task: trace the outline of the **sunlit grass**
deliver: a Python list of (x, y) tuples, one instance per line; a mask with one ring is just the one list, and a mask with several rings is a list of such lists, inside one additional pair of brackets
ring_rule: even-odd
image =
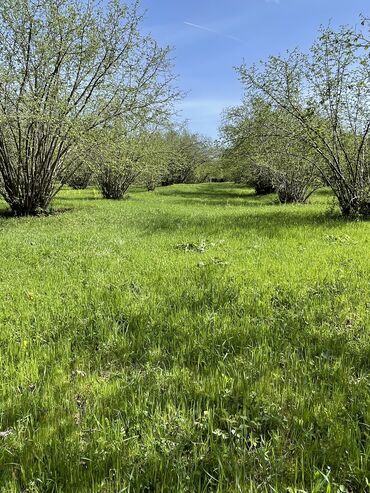
[(137, 190), (122, 202), (101, 200), (97, 191), (62, 191), (54, 206), (69, 211), (43, 218), (0, 218), (0, 389), (0, 492), (65, 492), (176, 491), (265, 492), (305, 491), (364, 492), (369, 479), (369, 430), (370, 222), (349, 222), (327, 212), (331, 197), (324, 191), (315, 195), (308, 206), (279, 206), (274, 196), (256, 197), (252, 192), (230, 184), (170, 186), (151, 194)]

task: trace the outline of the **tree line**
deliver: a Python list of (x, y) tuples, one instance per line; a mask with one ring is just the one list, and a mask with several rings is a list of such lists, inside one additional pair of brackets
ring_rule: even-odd
[(64, 0), (4, 0), (0, 6), (0, 193), (16, 215), (29, 215), (48, 208), (53, 198), (65, 184), (84, 189), (90, 182), (98, 185), (104, 198), (121, 199), (132, 184), (138, 182), (152, 191), (158, 184), (167, 185), (207, 179), (204, 173), (212, 154), (210, 141), (171, 122), (175, 104), (183, 95), (176, 87), (170, 50), (159, 46), (151, 36), (142, 34), (141, 24), (143, 18), (138, 0), (128, 4), (120, 0), (112, 0), (106, 4), (93, 0), (86, 1)]
[(307, 54), (297, 49), (290, 52), (285, 56), (271, 56), (265, 62), (249, 67), (244, 64), (236, 69), (244, 90), (244, 99), (238, 107), (230, 108), (225, 112), (221, 131), (225, 148), (223, 155), (225, 166), (236, 179), (255, 187), (257, 193), (269, 193), (275, 190), (281, 202), (305, 202), (317, 188), (324, 185), (330, 187), (338, 201), (342, 214), (346, 216), (370, 216), (370, 20), (362, 16), (359, 28), (343, 27), (338, 30), (327, 28), (323, 29)]
[(186, 128), (162, 128), (151, 132), (141, 130), (137, 135), (128, 135), (121, 124), (116, 123), (113, 127), (103, 129), (93, 135), (93, 143), (89, 145), (82, 164), (71, 174), (64, 177), (61, 181), (76, 189), (86, 188), (90, 184), (99, 188), (104, 198), (115, 199), (121, 199), (132, 185), (136, 184), (144, 187), (149, 191), (154, 191), (157, 186), (166, 186), (174, 184), (201, 182), (213, 178), (212, 171), (212, 159), (214, 146), (211, 141), (197, 134), (189, 132)]
[(262, 194), (276, 192), (281, 203), (306, 202), (317, 187), (330, 186), (344, 216), (370, 216), (370, 20), (362, 16), (359, 28), (321, 29), (318, 37), (307, 54), (295, 49), (284, 56), (272, 56), (260, 64), (250, 67), (244, 64), (236, 69), (244, 90), (244, 98), (239, 106), (227, 109), (223, 116), (220, 142), (216, 144), (173, 123), (174, 105), (183, 96), (177, 88), (169, 47), (161, 48), (152, 37), (141, 32), (142, 15), (138, 0), (128, 4), (120, 0), (111, 0), (107, 5), (98, 1), (52, 0), (3, 0), (0, 5), (0, 193), (15, 215), (26, 215), (47, 209), (58, 191), (67, 184), (75, 188), (84, 188), (90, 183), (98, 186), (106, 199), (121, 199), (133, 183), (143, 185), (150, 191), (159, 185), (216, 180), (232, 180), (244, 183)]

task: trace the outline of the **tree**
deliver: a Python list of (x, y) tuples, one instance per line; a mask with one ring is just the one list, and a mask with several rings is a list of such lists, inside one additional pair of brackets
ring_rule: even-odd
[(122, 199), (125, 194), (141, 173), (143, 169), (145, 160), (145, 135), (139, 134), (130, 135), (126, 128), (120, 123), (116, 122), (112, 127), (102, 129), (94, 135), (93, 161), (98, 185), (104, 198), (117, 200)]
[[(261, 67), (248, 68), (243, 64), (238, 70), (242, 82), (245, 86), (247, 93), (259, 96), (294, 120), (301, 131), (296, 133), (298, 140), (312, 151), (304, 158), (315, 166), (325, 183), (329, 185), (338, 199), (341, 210), (344, 215), (370, 215), (370, 173), (369, 148), (370, 114), (369, 67), (363, 35), (349, 28), (342, 28), (338, 33), (328, 28), (324, 30), (307, 55), (294, 50), (285, 57), (271, 57)], [(368, 22), (364, 19), (364, 26)]]
[(166, 175), (167, 171), (167, 164), (170, 158), (171, 150), (168, 144), (165, 132), (161, 131), (158, 131), (148, 135), (145, 143), (145, 150), (143, 167), (142, 172), (140, 175), (140, 183), (146, 187), (147, 191), (154, 191), (156, 187), (160, 184)]
[(151, 37), (141, 35), (139, 30), (141, 19), (138, 2), (128, 6), (118, 0), (113, 0), (99, 8), (97, 0), (3, 0), (0, 5), (0, 173), (3, 184), (1, 193), (15, 214), (23, 215), (47, 208), (58, 189), (58, 178), (72, 175), (80, 164), (72, 160), (76, 150), (94, 129), (102, 128), (114, 119), (123, 118), (127, 126), (144, 119), (148, 122), (169, 115), (171, 103), (178, 95), (174, 88), (168, 49), (161, 49)]
[(252, 97), (244, 99), (243, 104), (239, 107), (230, 108), (225, 114), (222, 129), (226, 146), (226, 153), (239, 165), (242, 181), (255, 188), (257, 194), (266, 194), (276, 191), (281, 203), (298, 202), (305, 202), (317, 187), (321, 184), (313, 160), (312, 151), (304, 141), (300, 127), (290, 115), (261, 98)]
[(177, 183), (184, 183), (191, 182), (195, 180), (197, 168), (205, 164), (209, 158), (209, 145), (208, 140), (197, 134), (188, 132), (187, 130), (181, 129), (168, 132), (166, 136), (166, 144), (169, 150), (168, 155), (168, 160), (166, 166), (166, 173), (162, 181), (162, 185), (171, 185)]
[(269, 104), (258, 100), (252, 101), (253, 117), (251, 128), (252, 137), (254, 141), (254, 148), (262, 158), (265, 169), (264, 175), (268, 175), (281, 203), (305, 203), (309, 197), (322, 183), (319, 179), (314, 162), (318, 159), (302, 137), (302, 132), (295, 119), (279, 108), (274, 108)]
[(65, 184), (77, 190), (86, 188), (94, 180), (94, 169), (90, 160), (91, 154), (91, 141), (85, 137), (82, 141), (85, 143), (84, 147), (80, 141), (80, 145), (72, 148), (69, 153), (69, 161), (74, 163), (72, 170), (67, 168), (65, 174), (61, 173), (58, 177), (61, 187)]
[(223, 182), (227, 181), (226, 178), (223, 158), (222, 160), (223, 151), (222, 147), (218, 141), (212, 141), (211, 139), (203, 138), (204, 154), (205, 152), (205, 159), (201, 161), (200, 165), (196, 167), (194, 174), (195, 181), (200, 183), (211, 182)]
[(257, 195), (264, 195), (274, 192), (271, 170), (266, 162), (266, 155), (261, 152), (261, 145), (259, 141), (261, 136), (259, 125), (261, 118), (257, 119), (256, 116), (259, 108), (266, 107), (262, 100), (250, 100), (246, 100), (239, 106), (232, 107), (225, 111), (221, 128), (222, 139), (224, 147), (223, 158), (225, 165), (234, 181), (245, 184), (255, 189)]
[(91, 181), (93, 175), (92, 171), (88, 165), (84, 164), (77, 168), (73, 174), (68, 176), (66, 183), (72, 188), (79, 190), (86, 189)]

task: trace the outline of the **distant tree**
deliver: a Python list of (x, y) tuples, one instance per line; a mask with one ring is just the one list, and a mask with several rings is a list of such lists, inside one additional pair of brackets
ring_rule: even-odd
[(92, 160), (94, 163), (95, 172), (98, 185), (104, 198), (117, 200), (122, 199), (130, 187), (142, 172), (144, 167), (145, 153), (145, 136), (138, 134), (131, 135), (123, 125), (117, 122), (112, 126), (101, 130), (94, 135), (94, 147), (92, 151), (93, 155)]
[(58, 176), (61, 187), (65, 184), (77, 190), (86, 188), (93, 181), (94, 171), (92, 164), (90, 161), (90, 152), (91, 140), (84, 138), (83, 141), (85, 146), (80, 145), (71, 149), (69, 155), (70, 162), (75, 164), (64, 171), (66, 172)]
[(289, 115), (260, 98), (251, 97), (245, 99), (241, 107), (231, 108), (226, 112), (222, 129), (225, 141), (227, 147), (225, 153), (228, 159), (239, 165), (240, 181), (254, 187), (257, 194), (266, 194), (276, 191), (281, 203), (298, 202), (305, 202), (312, 193), (321, 183), (318, 177), (318, 173), (312, 161), (314, 157), (311, 149), (302, 138), (302, 131), (293, 118)]
[(72, 188), (77, 189), (75, 190), (82, 189), (86, 189), (91, 181), (92, 177), (92, 172), (89, 166), (83, 164), (76, 169), (73, 174), (68, 177), (66, 183)]
[(305, 203), (309, 197), (322, 183), (320, 179), (314, 162), (320, 159), (306, 143), (300, 127), (294, 119), (279, 108), (275, 108), (259, 101), (255, 105), (252, 126), (252, 133), (259, 155), (263, 157), (266, 169), (265, 174), (269, 175), (273, 187), (276, 192), (281, 203)]
[(126, 123), (136, 119), (149, 121), (169, 114), (171, 102), (178, 94), (174, 89), (167, 49), (161, 49), (151, 37), (141, 35), (139, 29), (141, 17), (137, 0), (130, 7), (118, 0), (114, 0), (99, 7), (99, 0), (2, 0), (0, 4), (0, 173), (3, 185), (0, 192), (16, 215), (26, 215), (47, 207), (58, 190), (58, 179), (73, 173), (77, 163), (72, 159), (76, 150), (94, 129), (102, 128), (114, 119), (124, 118)]
[(145, 186), (148, 191), (154, 191), (158, 185), (160, 185), (167, 172), (167, 164), (170, 157), (171, 151), (166, 138), (166, 134), (162, 131), (158, 131), (152, 133), (147, 136), (145, 144), (145, 154), (143, 158), (143, 168), (139, 178), (141, 184)]
[(196, 167), (194, 174), (195, 181), (200, 183), (211, 182), (223, 182), (227, 181), (227, 176), (224, 169), (224, 162), (222, 158), (223, 152), (222, 147), (218, 141), (213, 141), (207, 138), (202, 138), (203, 142), (205, 155), (205, 160), (201, 162), (199, 166)]
[(186, 130), (174, 130), (166, 134), (166, 145), (168, 149), (166, 169), (166, 173), (162, 181), (162, 185), (171, 185), (175, 183), (185, 183), (195, 181), (196, 174), (196, 170), (207, 162), (209, 158), (209, 143), (205, 138), (197, 134), (191, 133)]
[[(258, 123), (256, 117), (256, 110), (249, 102), (245, 101), (242, 105), (230, 108), (224, 112), (221, 133), (224, 147), (223, 157), (224, 165), (229, 171), (230, 176), (234, 181), (245, 184), (255, 189), (257, 195), (264, 195), (274, 192), (274, 187), (272, 181), (272, 174), (270, 169), (266, 162), (266, 153), (262, 152), (261, 146), (259, 141), (261, 136), (258, 127)], [(256, 100), (253, 105), (258, 106), (258, 102)]]

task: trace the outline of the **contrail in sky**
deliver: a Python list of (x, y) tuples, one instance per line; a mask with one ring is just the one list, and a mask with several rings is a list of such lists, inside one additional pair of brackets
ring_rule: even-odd
[(209, 32), (222, 37), (233, 40), (239, 42), (243, 42), (242, 40), (236, 37), (229, 35), (224, 34), (217, 31), (209, 28), (205, 26), (200, 25), (185, 21), (184, 24), (194, 28)]

